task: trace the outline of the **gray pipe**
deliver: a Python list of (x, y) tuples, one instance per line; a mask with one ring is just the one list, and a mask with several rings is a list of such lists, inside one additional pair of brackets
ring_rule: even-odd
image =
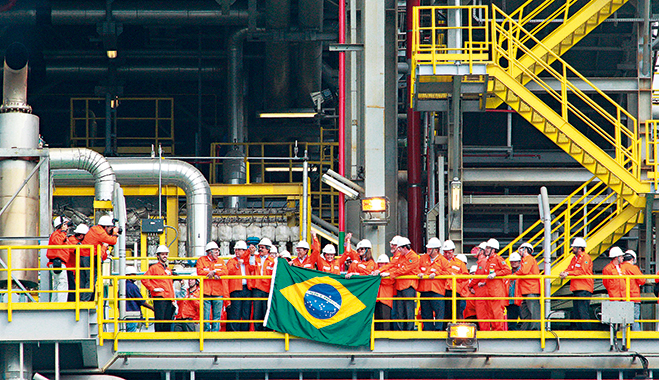
[[(155, 79), (166, 79), (170, 81), (175, 81), (196, 80), (200, 72), (199, 65), (190, 63), (174, 63), (168, 64), (163, 63), (155, 65), (144, 64), (139, 66), (135, 65), (123, 67), (117, 67), (116, 72), (117, 76), (123, 77), (129, 79), (144, 79), (145, 77)], [(84, 78), (88, 79), (95, 78), (104, 78), (109, 74), (107, 66), (83, 65), (78, 62), (68, 62), (61, 63), (49, 63), (46, 69), (46, 77), (58, 77), (76, 79)], [(213, 80), (221, 80), (225, 71), (215, 63), (209, 63), (201, 67), (201, 74), (203, 78)]]
[(228, 42), (228, 48), (229, 54), (228, 61), (227, 84), (229, 95), (229, 111), (230, 133), (231, 142), (244, 142), (244, 137), (243, 86), (244, 77), (243, 74), (243, 44), (245, 39), (248, 35), (248, 28), (238, 30), (231, 35)]
[(13, 43), (6, 49), (3, 72), (3, 101), (0, 110), (4, 112), (11, 110), (30, 113), (32, 108), (27, 104), (27, 77), (28, 71), (27, 67), (28, 59), (28, 53), (26, 47), (19, 43)]
[(95, 200), (112, 200), (116, 178), (114, 171), (104, 156), (90, 149), (82, 148), (51, 148), (49, 152), (51, 169), (75, 169), (84, 170), (90, 173), (95, 179)]
[[(186, 1), (184, 8), (169, 6), (164, 2), (122, 2), (112, 6), (112, 19), (118, 22), (126, 24), (155, 25), (247, 25), (248, 17), (248, 10), (231, 10), (229, 14), (223, 14), (222, 9), (211, 1)], [(52, 4), (52, 9), (14, 9), (0, 13), (0, 25), (18, 25), (23, 24), (36, 25), (37, 19), (48, 21), (53, 25), (70, 25), (95, 24), (106, 20), (106, 11), (102, 2), (80, 1), (58, 2)], [(142, 8), (138, 8), (141, 4)]]
[(185, 162), (176, 160), (140, 159), (108, 159), (120, 183), (128, 185), (142, 185), (154, 184), (158, 177), (159, 161), (161, 161), (163, 185), (174, 185), (183, 189), (186, 195), (187, 203), (187, 233), (188, 239), (187, 256), (201, 256), (205, 255), (204, 248), (210, 237), (211, 221), (211, 193), (209, 184), (201, 172), (193, 166)]

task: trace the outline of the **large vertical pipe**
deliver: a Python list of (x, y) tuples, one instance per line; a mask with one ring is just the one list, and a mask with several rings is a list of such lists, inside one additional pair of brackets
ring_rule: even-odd
[[(346, 97), (346, 90), (345, 81), (346, 79), (345, 52), (339, 52), (339, 76), (338, 80), (339, 84), (338, 94), (339, 132), (339, 165), (338, 169), (340, 175), (345, 176), (345, 127), (346, 109), (345, 105)], [(344, 251), (345, 227), (345, 196), (340, 192), (338, 204), (339, 232), (338, 236), (339, 244), (339, 255), (342, 255)], [(339, 43), (344, 44), (346, 40), (346, 16), (345, 1), (341, 0), (339, 3), (338, 15), (339, 23)], [(357, 60), (353, 60), (353, 65), (350, 72), (354, 72), (358, 69), (354, 64)], [(351, 113), (351, 117), (356, 121), (356, 115)], [(351, 39), (356, 39), (355, 35), (351, 34)], [(353, 112), (357, 109), (353, 104), (352, 108)], [(356, 30), (356, 27), (352, 25), (353, 29), (353, 34)], [(352, 97), (352, 101), (356, 102), (356, 97)], [(353, 134), (352, 138), (354, 142), (356, 138)], [(350, 85), (356, 86), (355, 81)], [(351, 165), (355, 165), (355, 160)]]
[[(298, 79), (296, 94), (297, 99), (296, 106), (302, 108), (312, 105), (310, 94), (321, 90), (322, 56), (322, 43), (318, 41), (308, 41), (300, 43), (300, 53), (298, 56), (298, 65), (299, 69), (294, 73)], [(323, 13), (323, 0), (299, 0), (298, 5), (298, 17), (300, 29), (304, 31), (322, 31)]]
[[(28, 53), (24, 45), (14, 43), (7, 48), (4, 65), (3, 78), (3, 102), (0, 111), (0, 149), (19, 148), (37, 149), (39, 140), (39, 118), (31, 113), (31, 109), (27, 104), (27, 89)], [(25, 245), (36, 244), (35, 240), (2, 240), (2, 237), (20, 237), (37, 236), (39, 223), (39, 182), (37, 177), (33, 176), (20, 191), (11, 204), (0, 217), (0, 245)], [(35, 162), (29, 157), (6, 158), (0, 161), (0, 210), (7, 205), (36, 166)], [(38, 264), (38, 254), (32, 250), (14, 250), (12, 257), (11, 268), (36, 268)], [(26, 286), (30, 287), (37, 284), (38, 271), (13, 272), (12, 277), (23, 281)], [(1, 251), (0, 258), (8, 264), (8, 251)], [(1, 281), (6, 281), (8, 277), (5, 271), (0, 276)], [(42, 233), (48, 234), (49, 230)]]
[[(410, 103), (407, 113), (407, 137), (408, 145), (407, 149), (408, 175), (408, 232), (410, 241), (415, 249), (421, 249), (422, 245), (422, 232), (423, 208), (421, 171), (422, 169), (421, 152), (420, 113), (414, 111)], [(407, 18), (407, 38), (406, 55), (408, 64), (411, 68), (412, 45), (413, 37), (413, 18), (415, 7), (420, 5), (420, 0), (406, 0)], [(409, 74), (407, 80), (408, 89), (411, 88), (411, 82), (412, 78)]]
[(229, 97), (229, 116), (230, 138), (231, 142), (244, 142), (244, 108), (243, 81), (244, 77), (243, 52), (243, 43), (248, 34), (248, 28), (236, 30), (231, 36), (228, 41), (228, 50), (229, 54), (228, 58), (227, 89)]

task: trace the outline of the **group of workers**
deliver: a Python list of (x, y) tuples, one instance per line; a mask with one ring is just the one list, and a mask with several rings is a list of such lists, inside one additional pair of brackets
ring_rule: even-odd
[[(100, 248), (100, 260), (106, 260), (108, 247), (116, 244), (120, 231), (112, 217), (108, 215), (104, 215), (99, 218), (97, 225), (90, 228), (85, 224), (80, 224), (69, 234), (70, 219), (59, 215), (53, 222), (54, 232), (50, 235), (48, 244), (60, 247), (47, 249), (46, 254), (49, 261), (48, 266), (52, 268), (51, 285), (51, 302), (75, 302), (76, 273), (79, 273), (80, 301), (92, 301), (94, 297), (93, 286), (90, 288), (90, 280), (95, 277), (95, 266), (91, 265), (91, 254), (90, 249), (76, 249), (76, 245), (89, 245)], [(74, 268), (82, 268), (77, 272)], [(83, 293), (82, 289), (89, 289)]]
[[(344, 254), (338, 258), (336, 247), (328, 243), (321, 251), (318, 238), (312, 231), (312, 245), (303, 240), (295, 244), (296, 258), (286, 251), (280, 253), (269, 238), (249, 238), (245, 241), (238, 241), (233, 245), (234, 256), (225, 262), (216, 243), (211, 241), (205, 247), (206, 255), (196, 260), (196, 274), (203, 277), (203, 315), (205, 331), (219, 331), (223, 307), (227, 313), (226, 331), (249, 331), (252, 324), (255, 331), (265, 331), (263, 324), (276, 258), (283, 258), (291, 265), (346, 276), (369, 275), (382, 277), (375, 310), (376, 330), (415, 330), (416, 299), (420, 300), (420, 313), (424, 331), (445, 330), (445, 322), (454, 319), (477, 319), (480, 331), (538, 330), (540, 317), (540, 281), (536, 276), (540, 273), (531, 243), (523, 243), (509, 256), (508, 263), (498, 253), (500, 247), (497, 239), (490, 239), (471, 250), (478, 261), (467, 271), (467, 256), (455, 253), (455, 244), (450, 240), (428, 239), (425, 254), (417, 255), (407, 237), (395, 236), (390, 243), (390, 256), (383, 253), (375, 260), (371, 242), (365, 239), (358, 242), (353, 251), (351, 244), (352, 234), (348, 233), (344, 242)], [(153, 307), (145, 302), (134, 280), (127, 282), (127, 307), (128, 319), (141, 319), (141, 306), (154, 310), (155, 320), (175, 323), (155, 323), (155, 331), (194, 331), (200, 308), (200, 282), (196, 279), (187, 279), (179, 293), (175, 292), (172, 279), (154, 277), (173, 275), (168, 259), (169, 249), (162, 244), (156, 251), (158, 262), (149, 267), (142, 282), (153, 300)], [(620, 277), (603, 279), (611, 300), (632, 300), (635, 304), (635, 321), (640, 318), (640, 286), (651, 281), (639, 278), (627, 280), (622, 275), (641, 275), (634, 251), (613, 247), (608, 251), (612, 262), (603, 269), (603, 275)], [(116, 243), (118, 230), (109, 216), (102, 216), (92, 229), (81, 223), (68, 237), (69, 219), (56, 217), (49, 245), (69, 246), (78, 244), (102, 246), (100, 260), (105, 260), (107, 247)], [(90, 249), (81, 249), (79, 259), (74, 248), (60, 247), (48, 249), (46, 254), (55, 273), (53, 289), (75, 290), (75, 267), (90, 268)], [(594, 290), (594, 279), (577, 277), (570, 280), (570, 289), (574, 295), (572, 320), (590, 320), (590, 299)], [(562, 279), (593, 274), (593, 261), (586, 253), (586, 240), (576, 237), (570, 246), (574, 255), (567, 269), (559, 275)], [(89, 288), (90, 270), (79, 269), (81, 290)], [(53, 293), (55, 301), (67, 301), (67, 292)], [(589, 322), (573, 323), (575, 329), (590, 330)], [(81, 301), (93, 300), (93, 292), (81, 293)], [(127, 323), (127, 331), (135, 331), (137, 323)], [(224, 278), (228, 276), (263, 276), (259, 278)], [(129, 267), (126, 274), (136, 274), (134, 267)], [(74, 293), (68, 291), (68, 300), (72, 302)], [(515, 279), (501, 278), (510, 275), (521, 276)], [(641, 330), (636, 321), (632, 330)], [(445, 278), (454, 274), (462, 277)]]

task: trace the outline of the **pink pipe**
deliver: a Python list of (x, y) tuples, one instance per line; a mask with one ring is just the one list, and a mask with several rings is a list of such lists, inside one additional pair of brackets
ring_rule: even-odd
[[(345, 87), (345, 52), (339, 52), (339, 92), (338, 96), (339, 110), (339, 165), (338, 170), (340, 175), (345, 175), (345, 104), (346, 100)], [(339, 245), (339, 254), (343, 254), (344, 247), (343, 242), (345, 231), (345, 219), (344, 196), (341, 192), (339, 195)], [(339, 44), (345, 44), (346, 40), (346, 7), (345, 0), (339, 0)]]
[[(422, 233), (423, 215), (422, 169), (421, 150), (420, 113), (414, 111), (410, 103), (408, 110), (407, 124), (408, 156), (408, 235), (414, 249), (423, 251), (423, 237)], [(420, 0), (407, 0), (406, 4), (407, 18), (407, 37), (406, 56), (411, 65), (412, 52), (413, 30), (413, 18), (415, 7), (420, 5)], [(411, 76), (408, 76), (407, 84), (409, 90), (411, 87)]]

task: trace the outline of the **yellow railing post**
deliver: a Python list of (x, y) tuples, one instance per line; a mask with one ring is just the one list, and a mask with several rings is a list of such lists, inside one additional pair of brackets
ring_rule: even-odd
[(203, 351), (204, 347), (204, 340), (205, 330), (204, 321), (205, 323), (204, 316), (204, 277), (200, 277), (199, 282), (199, 292), (200, 296), (199, 311), (199, 323), (200, 351)]
[(456, 301), (457, 301), (456, 297), (457, 291), (457, 281), (455, 275), (453, 275), (451, 279), (452, 283), (452, 293), (451, 297), (452, 307), (452, 323), (457, 323), (457, 305)]
[(8, 316), (8, 322), (12, 322), (13, 312), (12, 314), (13, 308), (12, 310), (13, 304), (13, 288), (12, 265), (12, 248), (8, 246), (7, 251), (7, 263), (8, 275), (7, 282), (8, 286), (7, 287), (8, 291), (7, 296), (8, 294), (8, 308), (7, 312)]

